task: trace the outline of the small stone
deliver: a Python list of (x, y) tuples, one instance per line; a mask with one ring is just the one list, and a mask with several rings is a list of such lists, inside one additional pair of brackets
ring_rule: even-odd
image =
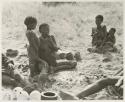
[(80, 52), (76, 52), (74, 56), (74, 57), (77, 61), (81, 61), (81, 57)]
[(74, 58), (72, 53), (70, 52), (71, 53), (67, 53), (66, 58), (68, 60), (73, 60)]

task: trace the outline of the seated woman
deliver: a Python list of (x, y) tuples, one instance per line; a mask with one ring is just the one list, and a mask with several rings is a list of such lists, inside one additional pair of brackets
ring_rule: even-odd
[(47, 62), (49, 64), (50, 68), (53, 68), (52, 70), (50, 69), (48, 70), (54, 72), (58, 70), (65, 69), (63, 68), (68, 69), (70, 69), (75, 68), (76, 64), (76, 62), (67, 61), (63, 62), (65, 61), (58, 63), (57, 62), (57, 57), (56, 52), (57, 52), (59, 48), (57, 46), (54, 36), (49, 35), (49, 25), (44, 23), (45, 24), (41, 24), (39, 28), (39, 33), (40, 31), (41, 35), (39, 39), (40, 39), (40, 43), (39, 54), (40, 58)]
[(113, 76), (115, 77), (101, 79), (92, 84), (88, 86), (76, 95), (73, 95), (69, 93), (64, 91), (60, 91), (60, 97), (65, 100), (70, 100), (83, 99), (88, 96), (98, 92), (103, 89), (109, 86), (112, 86), (113, 90), (117, 93), (116, 95), (123, 97), (123, 69), (121, 69), (114, 75), (118, 75), (117, 76)]
[(100, 48), (103, 42), (103, 41), (107, 34), (107, 29), (105, 25), (102, 25), (103, 21), (103, 19), (104, 19), (102, 15), (97, 15), (95, 18), (95, 22), (97, 27), (93, 27), (92, 30), (92, 36), (91, 34), (92, 38), (92, 48), (90, 48), (86, 49), (90, 52), (97, 53), (101, 53), (101, 52)]

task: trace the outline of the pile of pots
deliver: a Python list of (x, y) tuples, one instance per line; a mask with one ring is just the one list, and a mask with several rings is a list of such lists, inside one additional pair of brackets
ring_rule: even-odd
[(42, 92), (40, 93), (39, 91), (35, 90), (33, 91), (29, 94), (20, 87), (17, 87), (13, 89), (12, 92), (13, 93), (8, 92), (4, 93), (3, 98), (3, 100), (58, 100), (58, 98), (59, 98), (57, 93), (56, 92), (48, 91)]

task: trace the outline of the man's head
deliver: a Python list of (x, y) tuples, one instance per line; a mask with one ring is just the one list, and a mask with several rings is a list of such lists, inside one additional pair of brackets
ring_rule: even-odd
[(37, 22), (36, 18), (29, 16), (30, 17), (26, 17), (24, 21), (25, 26), (26, 25), (28, 30), (32, 30), (36, 28)]
[(95, 21), (97, 26), (100, 26), (103, 21), (103, 16), (101, 15), (97, 15)]
[(109, 31), (110, 36), (111, 35), (114, 35), (116, 31), (116, 29), (115, 28), (111, 28)]
[(49, 36), (49, 25), (45, 23), (41, 24), (39, 27), (39, 31), (45, 39), (47, 37)]

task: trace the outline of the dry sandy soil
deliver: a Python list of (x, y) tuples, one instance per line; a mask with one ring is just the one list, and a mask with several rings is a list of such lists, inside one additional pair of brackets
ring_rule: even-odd
[[(23, 54), (27, 54), (26, 50), (25, 45), (27, 41), (25, 34), (26, 28), (24, 24), (24, 21), (25, 17), (29, 16), (33, 16), (37, 18), (38, 22), (38, 24), (37, 28), (35, 32), (39, 35), (38, 28), (41, 23), (48, 23), (50, 26), (50, 34), (54, 35), (57, 41), (58, 46), (60, 46), (60, 48), (64, 50), (75, 51), (80, 51), (82, 59), (82, 61), (78, 63), (76, 70), (72, 71), (68, 71), (60, 72), (52, 76), (56, 81), (54, 82), (52, 86), (49, 90), (55, 90), (57, 91), (61, 89), (65, 89), (75, 94), (77, 93), (89, 84), (94, 82), (102, 77), (102, 75), (111, 76), (120, 68), (123, 68), (123, 27), (122, 29), (123, 23), (123, 4), (121, 3), (106, 3), (108, 2), (102, 3), (104, 2), (100, 3), (95, 2), (91, 3), (78, 3), (73, 5), (71, 4), (63, 4), (55, 6), (46, 6), (39, 2), (18, 3), (12, 2), (14, 3), (6, 3), (3, 5), (2, 20), (2, 49), (4, 53), (8, 48), (16, 49), (18, 50), (20, 55)], [(108, 31), (111, 27), (115, 27), (117, 31), (116, 32), (116, 47), (118, 48), (118, 52), (116, 53), (111, 53), (110, 55), (111, 61), (107, 62), (103, 62), (103, 59), (109, 55), (105, 55), (93, 53), (89, 53), (87, 50), (88, 47), (91, 47), (91, 28), (96, 25), (95, 24), (95, 16), (99, 14), (102, 14), (104, 17), (104, 23), (107, 27)], [(89, 99), (118, 99), (117, 97), (109, 95), (106, 91), (105, 89), (97, 93), (86, 98)], [(19, 64), (28, 63), (27, 58), (25, 57), (18, 57), (14, 58), (15, 64)], [(89, 77), (89, 81), (88, 83), (88, 79)]]

